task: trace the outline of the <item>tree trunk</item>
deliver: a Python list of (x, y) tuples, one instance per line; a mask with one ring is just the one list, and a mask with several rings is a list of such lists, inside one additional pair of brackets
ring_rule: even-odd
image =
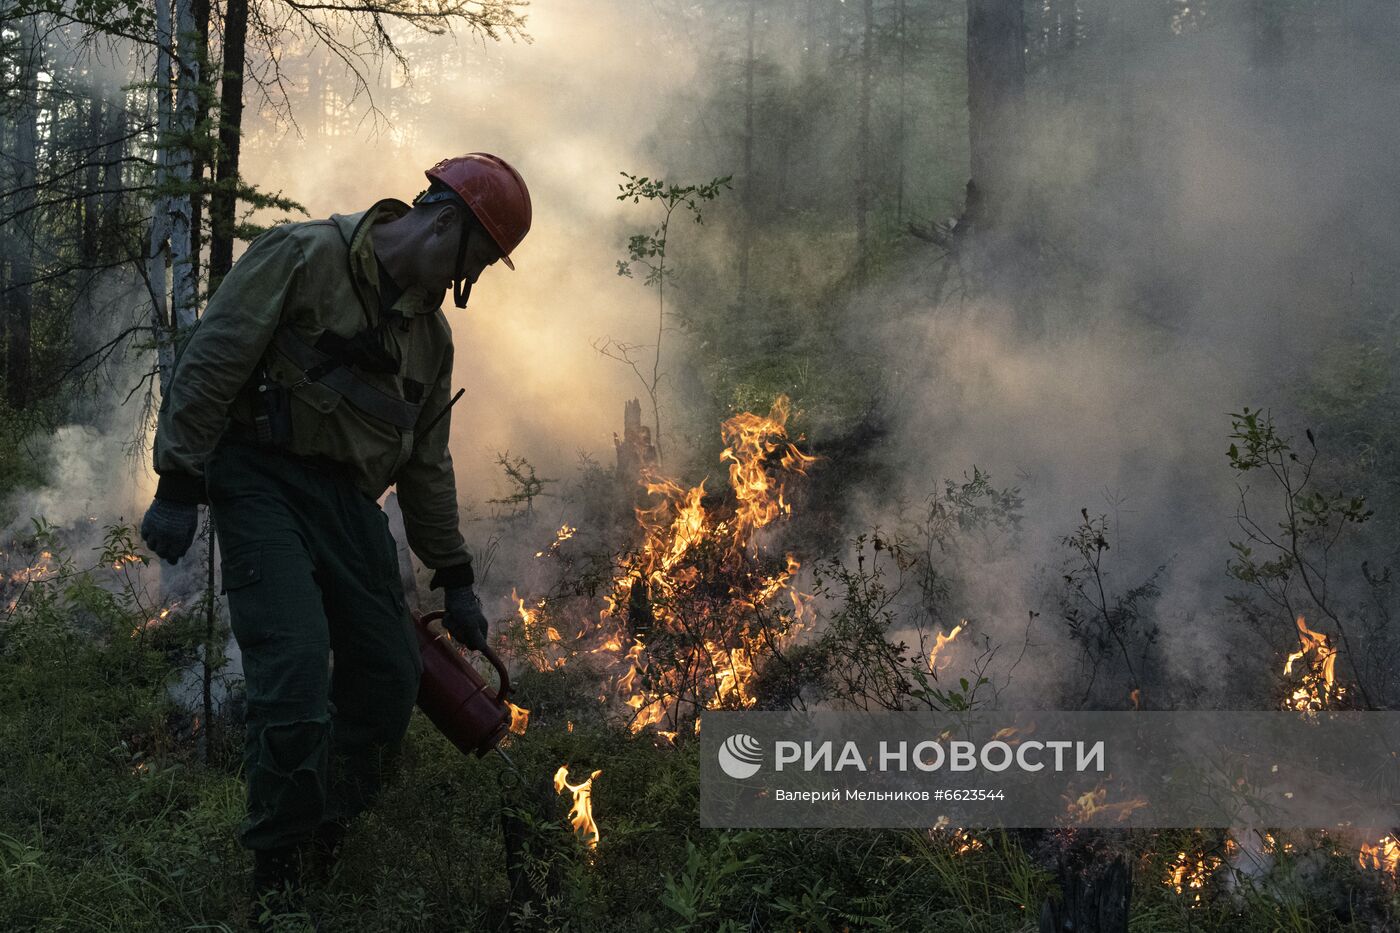
[[(171, 212), (170, 199), (165, 189), (169, 181), (170, 150), (164, 145), (158, 145), (155, 158), (154, 185), (158, 193), (153, 202), (147, 261), (147, 281), (152, 303), (152, 329), (156, 344), (160, 386), (162, 397), (168, 391), (173, 365), (174, 348), (171, 339), (167, 269), (170, 246)], [(157, 44), (155, 79), (158, 141), (169, 142), (173, 115), (171, 73), (172, 28), (169, 0), (154, 0)]]
[(199, 145), (191, 145), (191, 179), (193, 183), (190, 206), (191, 221), (190, 248), (191, 275), (195, 283), (199, 281), (203, 247), (203, 219), (204, 181), (209, 149), (204, 127), (208, 119), (212, 90), (212, 78), (208, 73), (208, 58), (210, 18), (210, 0), (191, 0), (192, 15), (195, 29), (195, 47), (198, 69), (197, 95), (194, 111), (194, 124), (199, 135)]
[(1073, 858), (1061, 862), (1058, 873), (1061, 893), (1058, 901), (1046, 900), (1042, 905), (1039, 923), (1039, 933), (1128, 933), (1129, 910), (1131, 891), (1131, 868), (1121, 856), (1104, 865), (1099, 863), (1075, 866)]
[(237, 194), (245, 64), (245, 52), (248, 15), (248, 0), (227, 0), (224, 28), (224, 45), (220, 97), (219, 149), (215, 187), (210, 206), (211, 238), (209, 288), (211, 295), (232, 266), (237, 204)]
[(615, 474), (619, 485), (629, 498), (641, 487), (642, 477), (657, 465), (657, 454), (652, 442), (650, 430), (642, 423), (642, 407), (639, 399), (630, 399), (624, 405), (624, 430), (621, 438), (614, 434), (617, 461)]
[(749, 289), (750, 261), (753, 225), (752, 220), (754, 205), (753, 165), (754, 133), (755, 20), (757, 0), (749, 0), (747, 20), (747, 47), (745, 73), (745, 108), (743, 162), (743, 210), (739, 263), (739, 291), (741, 303), (747, 300)]
[(84, 271), (84, 278), (90, 280), (97, 264), (100, 250), (101, 208), (101, 196), (98, 192), (101, 182), (101, 163), (99, 143), (104, 138), (105, 126), (104, 102), (99, 93), (94, 92), (87, 102), (88, 114), (84, 147), (89, 154), (84, 173), (84, 190), (81, 206), (81, 232), (79, 254), (80, 265)]
[(38, 77), (41, 55), (40, 40), (32, 17), (22, 17), (18, 24), (18, 61), (17, 77), (20, 103), (16, 117), (14, 158), (15, 176), (14, 218), (7, 233), (10, 275), (6, 285), (6, 376), (7, 400), (11, 408), (21, 411), (29, 404), (31, 392), (32, 316), (34, 239), (38, 228), (35, 215), (37, 173), (38, 103)]
[(106, 143), (103, 156), (102, 198), (100, 228), (100, 251), (106, 258), (115, 259), (122, 246), (121, 193), (123, 182), (122, 161), (125, 155), (125, 138), (127, 134), (127, 113), (124, 107), (110, 100), (106, 106), (107, 117), (105, 129)]
[(906, 128), (907, 52), (907, 33), (906, 0), (898, 0), (896, 30), (897, 52), (897, 124), (895, 144), (896, 154), (896, 228), (902, 228), (904, 215)]
[(871, 122), (873, 79), (873, 45), (874, 19), (873, 0), (864, 0), (864, 7), (858, 108), (856, 186), (856, 279), (863, 281), (868, 271), (870, 255), (869, 230), (869, 216), (872, 198), (871, 156)]
[(1025, 90), (1024, 25), (1021, 0), (967, 0), (967, 52), (970, 170), (964, 221), (974, 226), (993, 226), (1015, 199), (1019, 125)]
[(196, 242), (193, 179), (196, 128), (199, 106), (200, 37), (192, 0), (175, 0), (179, 78), (175, 106), (174, 133), (170, 141), (170, 180), (177, 190), (170, 196), (170, 251), (173, 282), (171, 302), (173, 337), (192, 325), (197, 317), (198, 281), (198, 257), (195, 247)]

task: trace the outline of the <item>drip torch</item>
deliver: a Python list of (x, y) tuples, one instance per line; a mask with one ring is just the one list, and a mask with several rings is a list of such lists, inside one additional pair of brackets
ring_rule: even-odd
[(466, 659), (440, 625), (444, 614), (441, 610), (422, 615), (414, 614), (413, 618), (423, 662), (423, 672), (416, 702), (439, 731), (464, 753), (481, 757), (494, 750), (515, 770), (515, 765), (498, 745), (508, 733), (511, 716), (507, 701), (510, 691), (509, 674), (503, 662), (488, 645), (480, 652), (495, 669), (499, 678), (499, 687), (495, 691)]

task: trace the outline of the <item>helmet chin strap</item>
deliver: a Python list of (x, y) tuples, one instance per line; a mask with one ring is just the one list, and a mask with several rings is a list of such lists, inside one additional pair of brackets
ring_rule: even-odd
[[(461, 277), (454, 277), (453, 295), (455, 306), (459, 309), (466, 309), (469, 296), (472, 289), (472, 284)], [(461, 270), (466, 253), (469, 238), (467, 225), (464, 221), (459, 230), (459, 244), (454, 272)]]
[(466, 309), (468, 300), (472, 287), (470, 283), (465, 283), (465, 279), (456, 279), (454, 282), (454, 300), (455, 306), (459, 309)]

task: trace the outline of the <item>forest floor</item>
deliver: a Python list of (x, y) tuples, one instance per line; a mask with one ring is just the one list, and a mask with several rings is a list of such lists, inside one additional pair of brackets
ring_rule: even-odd
[[(1055, 887), (1021, 834), (999, 832), (810, 830), (720, 831), (699, 828), (696, 742), (674, 747), (609, 721), (587, 669), (572, 667), (522, 676), (517, 697), (533, 711), (527, 733), (508, 740), (518, 777), (496, 756), (464, 758), (416, 711), (400, 769), (378, 806), (353, 828), (333, 876), (309, 900), (324, 930), (861, 930), (1012, 931), (1036, 929), (1040, 903)], [(130, 605), (78, 572), (28, 586), (0, 629), (0, 746), (11, 751), (0, 777), (0, 929), (69, 931), (238, 930), (247, 914), (251, 861), (235, 839), (243, 805), (237, 723), (220, 718), (209, 755), (197, 720), (171, 702), (170, 684), (189, 663), (188, 646), (201, 621), (176, 614), (153, 628)], [(1358, 868), (1355, 854), (1302, 845), (1277, 855), (1264, 885), (1233, 884), (1222, 833), (1135, 830), (1119, 840), (1134, 872), (1133, 931), (1386, 930), (1399, 901), (1385, 874)], [(601, 839), (592, 849), (569, 830), (569, 796), (555, 794), (551, 778), (562, 764), (576, 783), (597, 769), (592, 799)], [(506, 863), (523, 859), (524, 872), (513, 894)], [(524, 843), (507, 852), (505, 822)]]

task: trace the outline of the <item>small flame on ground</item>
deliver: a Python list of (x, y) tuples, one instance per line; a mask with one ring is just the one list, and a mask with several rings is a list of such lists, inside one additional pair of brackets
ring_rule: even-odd
[(154, 617), (150, 618), (134, 627), (130, 634), (132, 638), (140, 637), (142, 634), (158, 627), (167, 619), (178, 604), (161, 609)]
[(27, 584), (44, 580), (53, 570), (52, 562), (53, 556), (50, 551), (42, 551), (34, 564), (20, 569), (11, 573), (8, 578), (8, 584)]
[(569, 816), (574, 832), (579, 835), (590, 849), (596, 849), (600, 838), (599, 830), (593, 815), (592, 802), (592, 781), (602, 773), (601, 769), (593, 771), (588, 779), (577, 785), (568, 783), (568, 765), (564, 764), (558, 769), (554, 776), (554, 785), (557, 793), (562, 793), (567, 789), (573, 796), (573, 804)]
[(535, 558), (543, 558), (548, 554), (557, 551), (559, 545), (573, 537), (577, 529), (565, 522), (556, 533), (556, 537), (546, 550), (536, 552)]
[(528, 726), (530, 711), (507, 701), (507, 705), (510, 711), (511, 720), (509, 727), (509, 731), (516, 735), (524, 735)]
[(1141, 709), (1141, 696), (1140, 689), (1136, 688), (1130, 691), (1130, 700), (1135, 711)]
[(1330, 708), (1346, 695), (1345, 687), (1335, 683), (1335, 666), (1337, 651), (1326, 635), (1307, 628), (1304, 617), (1300, 615), (1296, 620), (1301, 646), (1299, 650), (1288, 655), (1283, 671), (1285, 677), (1292, 673), (1295, 662), (1307, 660), (1307, 668), (1302, 672), (1299, 684), (1284, 701), (1284, 709), (1300, 711), (1315, 711)]
[(1195, 858), (1191, 857), (1184, 851), (1180, 851), (1174, 859), (1165, 882), (1177, 895), (1191, 893), (1193, 906), (1200, 904), (1203, 890), (1208, 880), (1222, 864), (1218, 857), (1211, 855)]
[(1387, 835), (1374, 844), (1362, 844), (1359, 853), (1359, 865), (1364, 869), (1370, 869), (1383, 872), (1393, 879), (1400, 877), (1400, 843), (1394, 835)]
[(952, 835), (952, 839), (955, 855), (960, 855), (983, 848), (984, 844), (981, 840), (971, 835), (966, 829), (955, 829)]

